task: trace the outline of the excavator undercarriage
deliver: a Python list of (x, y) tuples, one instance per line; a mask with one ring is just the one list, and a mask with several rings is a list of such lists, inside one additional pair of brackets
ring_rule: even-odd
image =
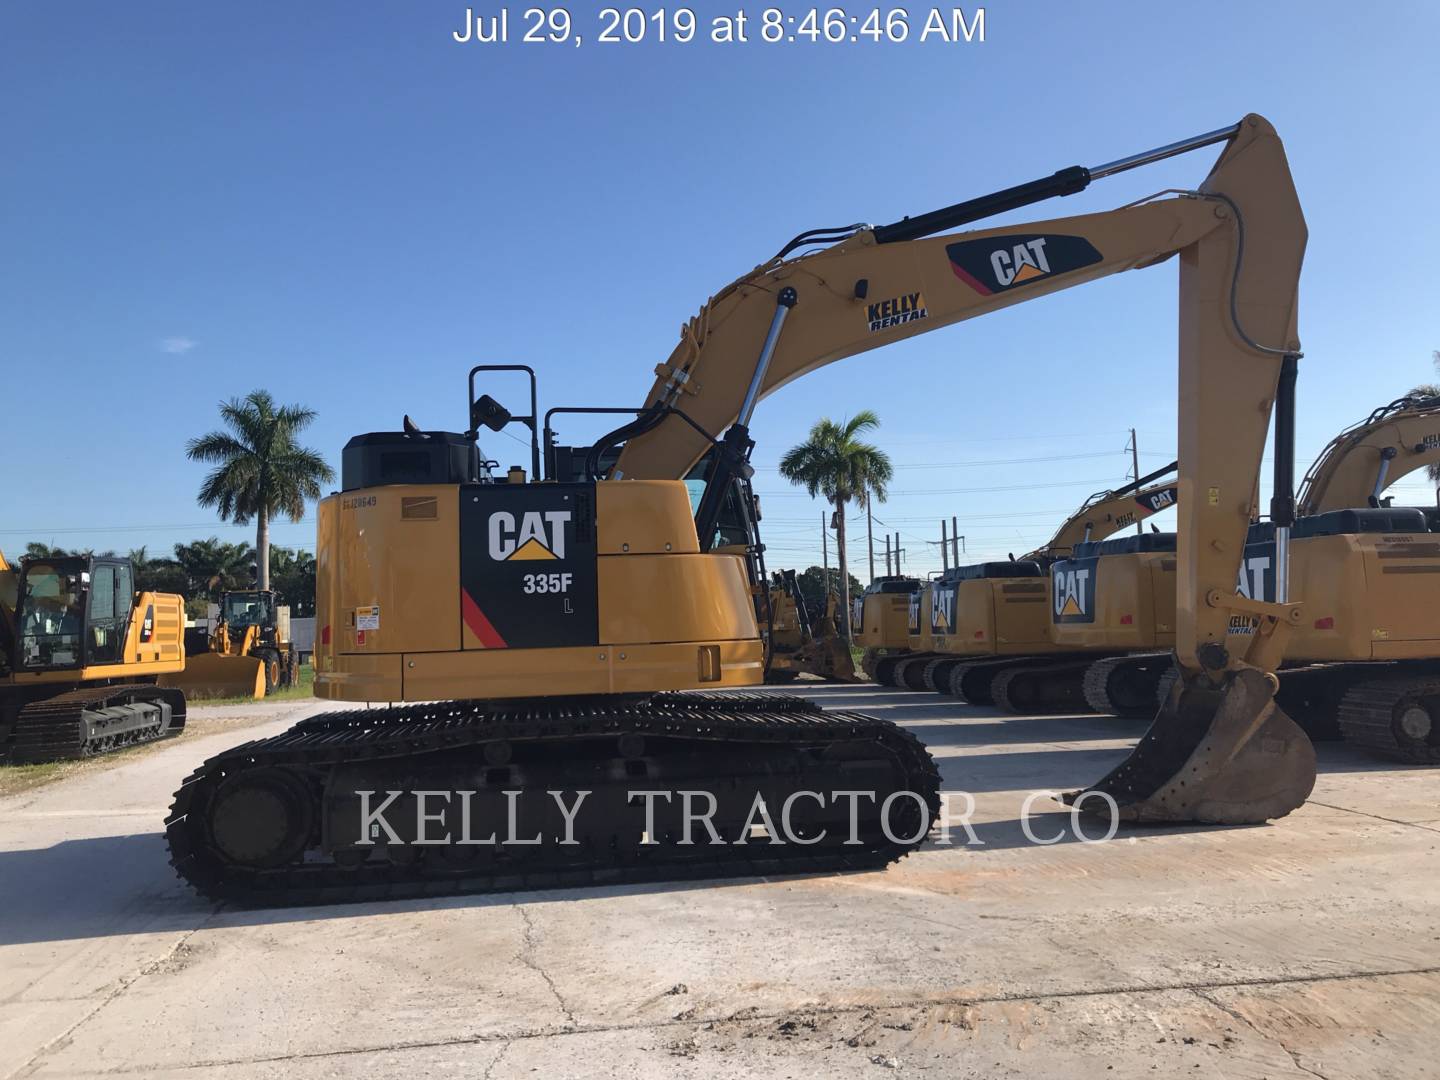
[[(321, 714), (276, 737), (238, 747), (206, 762), (180, 788), (166, 825), (172, 861), (178, 872), (206, 896), (243, 903), (289, 904), (709, 877), (871, 869), (884, 866), (913, 848), (939, 813), (938, 773), (920, 742), (897, 726), (856, 713), (830, 712), (787, 694), (739, 693), (668, 693), (646, 698), (552, 700), (508, 707), (462, 702)], [(384, 804), (390, 790), (401, 792), (369, 827), (358, 792), (375, 792), (373, 807)], [(854, 812), (845, 792), (861, 790), (879, 800)], [(710, 813), (687, 820), (692, 807)]]

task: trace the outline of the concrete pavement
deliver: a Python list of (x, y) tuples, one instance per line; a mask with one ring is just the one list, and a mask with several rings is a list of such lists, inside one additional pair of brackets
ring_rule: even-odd
[(195, 898), (172, 877), (159, 829), (172, 791), (196, 763), (226, 745), (279, 731), (303, 714), (293, 709), (250, 729), (182, 739), (108, 769), (0, 800), (0, 1076), (328, 1077), (333, 1076), (875, 1076), (903, 1070), (947, 1077), (1440, 1077), (1433, 1042), (1440, 1015), (1440, 817), (1436, 773), (1392, 767), (1335, 744), (1321, 747), (1322, 774), (1311, 803), (1276, 826), (1232, 829), (1129, 829), (1108, 844), (1077, 843), (1059, 806), (1041, 800), (1033, 831), (1054, 845), (1030, 844), (1018, 819), (1026, 794), (1092, 781), (1123, 756), (1145, 725), (1103, 717), (1013, 718), (930, 695), (861, 687), (803, 686), (823, 704), (884, 714), (916, 732), (940, 762), (947, 790), (975, 793), (975, 846), (956, 828), (951, 846), (930, 845), (881, 874), (612, 888), (269, 911), (217, 910)]

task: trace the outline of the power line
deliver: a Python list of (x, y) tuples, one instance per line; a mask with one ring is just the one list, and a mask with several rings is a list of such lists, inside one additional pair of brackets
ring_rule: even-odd
[[(1107, 450), (1089, 452), (1060, 454), (1019, 458), (896, 464), (892, 465), (893, 469), (927, 469), (992, 466), (1039, 463), (1085, 459), (1110, 458), (1115, 456), (1115, 452)], [(778, 472), (778, 466), (757, 466), (757, 471)], [(1145, 451), (1140, 456), (1155, 457), (1165, 457), (1162, 452)]]
[[(142, 525), (75, 527), (0, 529), (0, 535), (18, 535), (76, 533), (117, 533), (154, 531), (159, 532), (240, 528), (253, 531), (253, 523), (238, 524), (231, 522), (207, 522), (194, 524)], [(314, 519), (305, 518), (298, 522), (284, 521), (271, 521), (271, 528), (306, 525), (314, 525)]]
[[(1031, 484), (982, 487), (893, 491), (887, 492), (887, 498), (902, 496), (990, 493), (1031, 490), (1039, 490), (1086, 486), (1098, 484), (1116, 484), (1118, 479), (1112, 476), (1106, 478), (1065, 481), (1053, 481)], [(801, 491), (790, 492), (782, 491), (760, 491), (756, 493), (763, 498), (792, 497), (812, 498), (807, 492)]]

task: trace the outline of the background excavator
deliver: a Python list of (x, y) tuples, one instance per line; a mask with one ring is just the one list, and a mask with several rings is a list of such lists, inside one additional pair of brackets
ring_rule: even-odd
[(1175, 480), (1160, 480), (1176, 470), (1173, 463), (1118, 489), (1094, 494), (1062, 524), (1048, 544), (1017, 559), (952, 567), (925, 585), (916, 598), (911, 640), (912, 654), (876, 667), (876, 680), (883, 683), (962, 696), (976, 705), (992, 701), (992, 685), (1003, 672), (1034, 657), (1060, 652), (1049, 632), (1050, 591), (1047, 570), (1052, 562), (1069, 556), (1078, 544), (1106, 537), (1174, 505), (1178, 496)]
[[(1132, 756), (1096, 784), (1125, 818), (1233, 823), (1282, 817), (1308, 797), (1316, 769), (1310, 740), (1273, 704), (1274, 670), (1299, 606), (1242, 599), (1233, 592), (1273, 402), (1278, 416), (1276, 530), (1288, 539), (1298, 277), (1307, 233), (1280, 140), (1260, 116), (1092, 169), (1080, 167), (890, 225), (810, 230), (712, 297), (687, 324), (640, 410), (583, 454), (583, 468), (540, 481), (534, 374), (529, 415), (516, 417), (469, 381), (470, 431), (384, 431), (352, 438), (342, 457), (342, 490), (319, 504), (316, 694), (336, 700), (411, 703), (328, 713), (210, 759), (182, 784), (166, 824), (176, 870), (206, 895), (273, 903), (660, 878), (880, 866), (917, 845), (938, 802), (939, 774), (926, 750), (895, 724), (776, 696), (716, 693), (762, 682), (763, 650), (752, 593), (765, 577), (751, 489), (749, 424), (759, 398), (823, 364), (1114, 273), (1180, 257), (1180, 529), (1177, 651), (1183, 677)], [(1106, 212), (951, 235), (934, 234), (1084, 188), (1094, 179), (1215, 143), (1224, 146), (1204, 185)], [(477, 431), (519, 420), (531, 428), (531, 465), (498, 482), (480, 462)], [(684, 844), (692, 800), (633, 802), (634, 788), (703, 790), (722, 843)], [(536, 844), (446, 845), (473, 813), (513, 825)], [(786, 844), (752, 813), (760, 798), (792, 809)], [(1237, 612), (1261, 620), (1242, 654), (1227, 648), (1227, 625)], [(380, 827), (366, 799), (389, 789), (392, 817), (407, 833)], [(582, 788), (594, 798), (573, 820), (549, 793)], [(845, 789), (876, 796), (858, 807), (799, 795)], [(417, 791), (464, 791), (467, 798), (432, 806)], [(698, 465), (704, 477), (694, 505), (685, 481)]]
[(155, 686), (157, 676), (182, 670), (185, 664), (183, 599), (176, 595), (134, 591), (134, 566), (125, 558), (81, 556), (26, 558), (11, 566), (0, 552), (0, 763), (29, 764), (89, 756), (179, 733), (185, 724), (186, 702), (182, 691)]
[(297, 659), (290, 633), (290, 609), (278, 603), (277, 592), (253, 590), (229, 590), (222, 593), (217, 624), (203, 642), (204, 647), (187, 649), (187, 661), (184, 672), (162, 678), (162, 685), (178, 687), (192, 696), (262, 698), (295, 682)]
[[(1253, 527), (1245, 553), (1249, 591), (1259, 598), (1274, 596), (1277, 580), (1289, 579), (1293, 593), (1304, 600), (1306, 616), (1290, 637), (1277, 700), (1303, 718), (1306, 729), (1319, 737), (1337, 735), (1376, 752), (1411, 764), (1440, 764), (1440, 575), (1440, 509), (1394, 507), (1382, 496), (1387, 487), (1410, 473), (1440, 461), (1440, 397), (1408, 396), (1393, 401), (1332, 440), (1307, 472), (1299, 494), (1300, 515), (1287, 552), (1283, 553), (1269, 522)], [(1237, 619), (1231, 629), (1237, 643), (1256, 631), (1248, 621)]]
[[(888, 662), (908, 655), (911, 626), (918, 635), (919, 618), (918, 607), (913, 602), (923, 585), (919, 578), (898, 574), (876, 577), (865, 589), (857, 603), (854, 623), (856, 643), (863, 649), (861, 667), (865, 674), (884, 685), (893, 685), (894, 662)], [(883, 662), (886, 677), (881, 679), (879, 672)]]
[[(1306, 551), (1305, 574), (1300, 574), (1293, 556), (1289, 574), (1292, 594), (1326, 609), (1294, 629), (1286, 655), (1287, 663), (1324, 660), (1422, 659), (1427, 650), (1440, 658), (1440, 637), (1425, 626), (1433, 597), (1427, 596), (1429, 542), (1407, 544), (1401, 537), (1424, 530), (1424, 517), (1364, 512), (1378, 504), (1385, 487), (1417, 469), (1440, 461), (1440, 399), (1406, 396), (1374, 411), (1367, 419), (1335, 437), (1313, 464), (1300, 491), (1292, 549)], [(1064, 709), (1083, 708), (1135, 717), (1149, 714), (1172, 669), (1167, 649), (1174, 643), (1175, 534), (1157, 534), (1079, 546), (1072, 559), (1052, 566), (1052, 578), (1068, 582), (1078, 607), (1069, 613), (1053, 608), (1051, 634), (1057, 644), (1121, 653), (1081, 668), (1034, 665), (1011, 677), (1029, 683), (1035, 696)], [(1278, 699), (1314, 738), (1336, 737), (1345, 673), (1335, 668), (1325, 674), (1282, 672)], [(1273, 526), (1266, 521), (1252, 526), (1236, 588), (1245, 597), (1273, 599), (1275, 563)], [(1241, 617), (1231, 627), (1242, 635), (1253, 631), (1253, 620)], [(1405, 590), (1384, 589), (1404, 574)], [(1321, 536), (1355, 538), (1316, 544)], [(1346, 629), (1334, 628), (1338, 612)], [(1366, 529), (1378, 534), (1367, 542)]]
[[(1300, 490), (1288, 572), (1292, 593), (1304, 601), (1310, 616), (1292, 632), (1276, 698), (1313, 738), (1347, 737), (1372, 749), (1414, 763), (1440, 763), (1440, 727), (1431, 716), (1437, 691), (1426, 679), (1440, 662), (1440, 632), (1433, 628), (1433, 613), (1440, 604), (1440, 545), (1427, 537), (1440, 518), (1435, 508), (1397, 508), (1380, 504), (1384, 489), (1410, 473), (1440, 461), (1440, 398), (1410, 395), (1387, 404), (1335, 437), (1313, 463)], [(996, 695), (996, 704), (1023, 712), (1083, 708), (1135, 717), (1147, 715), (1174, 675), (1168, 648), (1174, 637), (1175, 535), (1159, 534), (1078, 545), (1072, 558), (1055, 564), (1050, 572), (1079, 603), (1071, 613), (1052, 605), (1051, 637), (1058, 646), (1127, 653), (1081, 665), (1037, 662), (1013, 673), (1041, 704)], [(1261, 521), (1250, 528), (1236, 591), (1248, 598), (1273, 599), (1277, 557), (1273, 525)], [(1252, 619), (1240, 617), (1231, 622), (1232, 638), (1255, 632)]]
[(854, 682), (859, 680), (848, 644), (841, 634), (837, 616), (838, 596), (827, 590), (823, 611), (813, 612), (799, 588), (795, 570), (785, 570), (772, 574), (768, 590), (769, 619), (760, 611), (761, 624), (765, 626), (769, 657), (765, 682), (773, 684), (789, 683), (802, 674), (810, 674), (829, 681)]

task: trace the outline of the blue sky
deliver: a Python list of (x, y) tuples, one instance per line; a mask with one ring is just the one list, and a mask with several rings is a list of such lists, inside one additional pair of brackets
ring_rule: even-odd
[[(1264, 112), (1285, 138), (1310, 228), (1301, 307), (1300, 457), (1307, 462), (1332, 433), (1424, 378), (1440, 342), (1432, 261), (1440, 236), (1433, 205), (1440, 163), (1433, 48), (1440, 23), (1434, 4), (1210, 3), (989, 3), (984, 44), (872, 44), (458, 45), (449, 39), (466, 5), (426, 3), (8, 3), (0, 12), (0, 75), (5, 153), (0, 156), (0, 355), (6, 379), (3, 547), (31, 541), (157, 551), (199, 535), (248, 536), (194, 505), (202, 470), (183, 459), (184, 440), (214, 426), (216, 402), (258, 387), (321, 410), (308, 439), (334, 463), (351, 434), (396, 427), (406, 411), (431, 428), (464, 426), (464, 372), (477, 361), (526, 361), (540, 369), (542, 404), (638, 404), (683, 321), (714, 291), (808, 226), (896, 219), (1076, 164), (1091, 165)], [(1070, 291), (831, 366), (765, 399), (753, 424), (772, 565), (818, 562), (820, 507), (779, 479), (773, 464), (817, 417), (874, 408), (884, 421), (878, 439), (898, 464), (894, 495), (876, 514), (903, 535), (911, 570), (937, 566), (938, 518), (957, 515), (971, 556), (1033, 548), (1087, 494), (1124, 478), (1128, 428), (1138, 428), (1144, 470), (1169, 460), (1175, 429), (1174, 263)], [(1063, 213), (1100, 209), (1204, 177), (1212, 150), (1103, 182), (1063, 203)], [(313, 547), (313, 524), (277, 525), (276, 542)], [(518, 443), (490, 436), (483, 448), (504, 465), (524, 460)], [(1411, 503), (1434, 497), (1422, 480), (1397, 489)], [(574, 4), (579, 32), (596, 32), (592, 7)], [(702, 5), (701, 24), (740, 5)], [(577, 443), (598, 430), (578, 423), (562, 434)], [(1011, 219), (1062, 213), (1057, 203)]]

